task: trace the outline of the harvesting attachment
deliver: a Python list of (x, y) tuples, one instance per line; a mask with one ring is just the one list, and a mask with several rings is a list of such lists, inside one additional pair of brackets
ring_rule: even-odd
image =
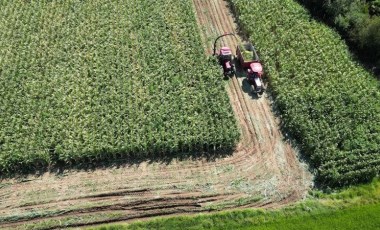
[(250, 43), (244, 43), (246, 44), (238, 45), (237, 48), (237, 57), (241, 66), (242, 69), (247, 71), (247, 80), (249, 84), (250, 84), (252, 88), (252, 92), (258, 94), (258, 95), (263, 93), (265, 89), (264, 86), (262, 79), (263, 75), (263, 68), (258, 55), (254, 46)]
[(217, 41), (219, 40), (219, 39), (230, 35), (235, 37), (236, 36), (232, 33), (226, 33), (217, 37), (214, 43), (213, 51), (213, 55), (216, 56), (217, 56), (219, 63), (222, 67), (224, 76), (233, 76), (235, 73), (236, 72), (234, 62), (233, 64), (234, 56), (230, 48), (226, 46), (222, 47), (219, 51), (217, 55), (216, 50)]

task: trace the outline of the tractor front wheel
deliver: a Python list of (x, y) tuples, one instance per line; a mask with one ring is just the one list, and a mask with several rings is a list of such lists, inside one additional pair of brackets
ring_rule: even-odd
[(257, 93), (257, 92), (254, 85), (252, 83), (251, 87), (252, 89), (252, 93)]

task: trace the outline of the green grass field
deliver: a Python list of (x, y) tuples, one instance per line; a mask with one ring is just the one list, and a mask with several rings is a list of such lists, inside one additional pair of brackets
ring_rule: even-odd
[(314, 191), (313, 196), (304, 202), (277, 210), (272, 210), (250, 209), (192, 216), (184, 216), (168, 218), (159, 218), (145, 222), (139, 222), (123, 225), (107, 225), (90, 229), (97, 230), (126, 229), (190, 229), (194, 230), (223, 229), (268, 230), (287, 229), (313, 229), (317, 230), (324, 229), (345, 230), (350, 229), (354, 230), (359, 229), (380, 229), (380, 180), (376, 179), (370, 184), (353, 187), (336, 193), (328, 194)]
[(349, 208), (333, 212), (329, 212), (321, 214), (315, 214), (295, 216), (291, 217), (279, 218), (272, 222), (265, 223), (259, 226), (255, 226), (243, 225), (240, 229), (270, 230), (281, 229), (285, 230), (290, 229), (311, 229), (315, 230), (326, 229), (337, 229), (345, 230), (350, 229), (354, 230), (359, 229), (380, 229), (380, 204), (375, 204), (373, 205), (367, 205), (353, 208)]
[(219, 230), (223, 229), (228, 230), (234, 229), (249, 230), (291, 230), (298, 229), (319, 230), (323, 229), (346, 230), (354, 230), (361, 229), (372, 230), (380, 229), (380, 204), (368, 205), (353, 208), (349, 208), (332, 212), (314, 214), (313, 212), (306, 214), (306, 213), (293, 216), (278, 216), (271, 214), (266, 214), (259, 215), (254, 211), (239, 211), (215, 215), (211, 216), (185, 217), (127, 225), (121, 225), (105, 226), (97, 228), (95, 230), (128, 229), (134, 230), (141, 229), (163, 229), (180, 230), (184, 229), (201, 230), (208, 230), (212, 229)]

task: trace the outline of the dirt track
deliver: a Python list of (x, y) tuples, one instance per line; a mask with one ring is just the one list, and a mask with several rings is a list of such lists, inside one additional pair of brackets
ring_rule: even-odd
[[(168, 163), (148, 162), (89, 171), (65, 172), (58, 175), (47, 173), (38, 177), (32, 176), (23, 181), (13, 179), (0, 181), (0, 228), (23, 228), (25, 224), (35, 223), (48, 220), (52, 223), (47, 227), (59, 226), (60, 221), (71, 226), (79, 226), (123, 220), (132, 220), (154, 216), (203, 212), (214, 210), (242, 207), (275, 207), (294, 202), (304, 197), (312, 182), (312, 177), (304, 165), (299, 162), (296, 151), (284, 140), (279, 130), (278, 123), (271, 110), (271, 102), (266, 94), (259, 99), (250, 94), (242, 73), (238, 73), (236, 77), (231, 78), (226, 88), (242, 132), (242, 138), (233, 155), (212, 161), (204, 160), (174, 160)], [(211, 54), (213, 39), (224, 32), (236, 32), (236, 26), (224, 0), (193, 0), (204, 42), (207, 54)], [(231, 47), (234, 51), (238, 40), (229, 36), (221, 43)]]

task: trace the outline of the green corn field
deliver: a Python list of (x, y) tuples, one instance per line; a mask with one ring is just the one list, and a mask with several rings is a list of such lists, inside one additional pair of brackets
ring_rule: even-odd
[(261, 1), (239, 0), (231, 0), (239, 19), (239, 23), (259, 50), (270, 80), (276, 104), (280, 112), (284, 129), (295, 138), (317, 173), (317, 181), (326, 185), (344, 185), (368, 180), (380, 173), (380, 84), (351, 57), (347, 47), (337, 33), (311, 18), (307, 11), (293, 0), (267, 0)]
[(239, 137), (239, 133), (218, 67), (205, 56), (194, 14), (191, 1), (163, 0), (127, 0), (93, 1), (69, 0), (59, 1), (43, 0), (33, 1), (16, 0), (0, 2), (0, 82), (0, 173), (35, 170), (60, 163), (67, 164), (82, 163), (127, 157), (152, 157), (191, 152), (195, 153), (231, 150)]

